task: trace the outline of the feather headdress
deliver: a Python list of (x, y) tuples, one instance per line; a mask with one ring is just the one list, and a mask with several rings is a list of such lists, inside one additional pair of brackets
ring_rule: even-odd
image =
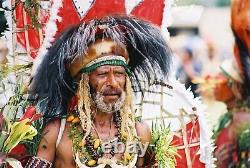
[(231, 14), (232, 24), (232, 28), (235, 38), (235, 55), (236, 59), (241, 71), (242, 79), (243, 77), (245, 87), (244, 87), (247, 98), (249, 103), (250, 103), (250, 40), (249, 35), (250, 37), (249, 19), (250, 5), (250, 1), (246, 0), (233, 0), (232, 3), (232, 10)]
[[(144, 87), (147, 87), (157, 81), (163, 81), (167, 76), (169, 71), (171, 60), (171, 52), (164, 38), (161, 33), (160, 29), (147, 22), (135, 18), (127, 17), (107, 17), (98, 20), (94, 19), (87, 23), (83, 23), (73, 27), (62, 33), (45, 55), (39, 67), (37, 72), (33, 78), (30, 88), (31, 94), (35, 95), (37, 99), (40, 111), (44, 113), (44, 117), (47, 118), (61, 117), (66, 114), (67, 108), (69, 101), (76, 91), (77, 83), (74, 79), (78, 72), (70, 73), (70, 64), (74, 65), (74, 61), (80, 58), (84, 60), (88, 50), (89, 46), (99, 39), (110, 39), (121, 46), (125, 46), (128, 56), (128, 62), (127, 64), (131, 72), (130, 78), (134, 90), (140, 90)], [(139, 80), (143, 80), (146, 81), (146, 85), (141, 86)], [(86, 62), (93, 61), (91, 59)]]

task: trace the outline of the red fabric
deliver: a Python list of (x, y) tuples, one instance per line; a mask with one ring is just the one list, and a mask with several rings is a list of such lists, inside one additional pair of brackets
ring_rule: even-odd
[[(32, 58), (35, 58), (38, 50), (40, 46), (40, 42), (39, 35), (38, 31), (34, 28), (31, 28), (29, 25), (28, 30), (28, 44), (30, 45), (31, 55)], [(23, 7), (23, 3), (20, 2), (17, 6), (15, 11), (16, 13), (17, 22), (16, 23), (16, 28), (19, 29), (24, 29), (24, 24)], [(27, 48), (27, 42), (25, 39), (25, 33), (23, 32), (17, 32), (16, 35), (17, 35), (17, 39), (18, 43), (20, 43), (22, 47)], [(42, 19), (42, 21), (44, 27), (44, 22), (47, 21), (47, 17), (48, 17), (46, 13), (43, 12), (45, 11), (41, 11)], [(28, 17), (28, 13), (26, 18), (27, 20), (27, 24), (30, 25), (31, 25), (31, 20), (29, 16)]]
[(78, 97), (77, 96), (73, 96), (68, 106), (68, 110), (66, 111), (70, 112), (73, 111), (76, 107), (78, 103)]
[(86, 16), (83, 20), (87, 21), (92, 19), (95, 18), (101, 18), (105, 16), (110, 15), (122, 14), (124, 15), (126, 13), (125, 8), (125, 0), (105, 0), (107, 1), (100, 0), (96, 0), (93, 6), (89, 11)]
[[(72, 0), (63, 0), (63, 7), (59, 11), (58, 15), (61, 17), (62, 21), (57, 23), (58, 30), (55, 36), (56, 37), (64, 30), (70, 27), (83, 21), (87, 21), (94, 18), (100, 18), (109, 15), (117, 14), (122, 15), (126, 14), (125, 4), (125, 0), (95, 0), (93, 5), (90, 8), (84, 17), (85, 18), (80, 18), (76, 10)], [(164, 8), (164, 0), (143, 0), (139, 5), (132, 10), (131, 15), (147, 20), (156, 25), (161, 25), (162, 21), (163, 14)], [(39, 35), (37, 30), (30, 28), (28, 30), (28, 38), (29, 38), (28, 42), (30, 46), (31, 50), (31, 54), (32, 58), (36, 57), (40, 44)], [(23, 11), (23, 6), (20, 2), (16, 9), (16, 15), (17, 21), (16, 28), (24, 28)], [(49, 17), (48, 11), (41, 10), (41, 19), (43, 32)], [(22, 47), (26, 48), (27, 41), (25, 41), (25, 37), (24, 32), (17, 33), (17, 42), (20, 43)], [(27, 21), (30, 25), (30, 17), (27, 16)]]
[(238, 112), (233, 112), (233, 117), (230, 124), (227, 127), (223, 128), (216, 139), (215, 144), (217, 147), (215, 150), (215, 156), (217, 157), (218, 161), (217, 160), (218, 167), (222, 168), (226, 168), (228, 167), (230, 163), (232, 163), (236, 164), (238, 160), (237, 151), (237, 146), (238, 136), (239, 130), (242, 130), (250, 121), (250, 114), (246, 112), (242, 111), (236, 111)]
[[(189, 144), (195, 143), (199, 142), (200, 136), (200, 129), (199, 124), (197, 119), (195, 122), (189, 122), (186, 126), (187, 139)], [(190, 152), (190, 155), (192, 163), (192, 167), (195, 168), (205, 168), (205, 164), (203, 163), (199, 160), (200, 157), (201, 156), (196, 153), (198, 152), (200, 145), (192, 147), (189, 148)], [(176, 156), (177, 164), (176, 168), (187, 168), (187, 162), (186, 158), (185, 151), (184, 149), (180, 149), (179, 148), (178, 153), (181, 157)], [(184, 145), (183, 139), (182, 139), (183, 137), (174, 136), (173, 141), (173, 145), (182, 146)]]
[[(230, 138), (230, 130), (227, 126), (227, 128), (224, 128), (219, 134), (215, 142), (215, 144), (217, 147), (215, 150), (216, 157), (219, 153), (222, 153), (224, 149), (225, 150), (230, 150), (229, 147), (232, 144), (234, 144), (234, 142), (232, 138)], [(218, 159), (217, 163), (220, 168), (227, 168), (228, 166), (232, 161), (232, 156), (235, 156), (235, 152), (237, 157), (237, 153), (235, 149), (234, 151), (229, 152), (231, 153), (226, 152), (224, 156), (224, 153), (223, 156), (219, 156), (221, 157), (216, 159)], [(225, 156), (226, 155), (228, 156)]]
[[(27, 152), (25, 146), (23, 144), (19, 144), (14, 148), (13, 148), (9, 154), (8, 153), (9, 157), (15, 158), (19, 160), (21, 162), (22, 166), (25, 166), (28, 161), (30, 157), (30, 156), (27, 155)], [(11, 168), (11, 166), (9, 166), (7, 167)]]
[(141, 4), (132, 10), (131, 14), (134, 16), (150, 21), (150, 22), (159, 26), (162, 24), (163, 13), (164, 9), (164, 1), (162, 0), (144, 0)]
[[(126, 13), (125, 4), (125, 0), (109, 0), (105, 1), (101, 0), (96, 0), (85, 16), (81, 19), (76, 10), (74, 5), (71, 0), (64, 0), (63, 7), (60, 11), (59, 14), (61, 17), (63, 21), (57, 23), (58, 29), (57, 33), (57, 37), (62, 31), (71, 26), (79, 23), (84, 21), (88, 21), (94, 18), (101, 18), (108, 15), (125, 15)], [(162, 0), (145, 0), (132, 10), (131, 15), (147, 20), (154, 24), (159, 25), (161, 25), (163, 15), (164, 5), (164, 1)]]
[(9, 154), (10, 155), (20, 155), (21, 156), (26, 154), (26, 149), (24, 145), (23, 144), (19, 144), (11, 150)]
[(42, 115), (40, 113), (36, 113), (36, 108), (34, 106), (31, 106), (27, 107), (25, 112), (21, 119), (18, 121), (21, 121), (28, 118), (31, 120), (29, 121), (30, 123), (39, 119), (39, 117), (40, 119)]

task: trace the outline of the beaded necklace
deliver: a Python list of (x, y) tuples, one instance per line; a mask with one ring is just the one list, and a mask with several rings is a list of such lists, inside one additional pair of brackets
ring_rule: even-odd
[[(81, 162), (84, 163), (89, 166), (93, 166), (98, 164), (98, 160), (104, 156), (104, 150), (103, 152), (101, 146), (103, 141), (99, 138), (101, 137), (96, 137), (92, 132), (83, 140), (86, 131), (81, 128), (80, 125), (80, 120), (78, 116), (78, 112), (76, 110), (68, 116), (67, 121), (70, 122), (70, 132), (69, 136), (72, 140), (74, 153), (78, 153)], [(126, 143), (127, 139), (126, 134), (121, 135), (121, 118), (119, 110), (118, 112), (113, 113), (113, 122), (115, 123), (115, 127), (117, 130), (117, 134), (114, 136), (116, 136), (117, 142), (121, 142)], [(126, 164), (130, 161), (132, 157), (130, 154), (126, 154), (126, 155), (121, 162), (122, 164)], [(114, 157), (115, 153), (114, 148), (115, 148), (112, 144), (111, 149), (109, 154), (113, 157)]]

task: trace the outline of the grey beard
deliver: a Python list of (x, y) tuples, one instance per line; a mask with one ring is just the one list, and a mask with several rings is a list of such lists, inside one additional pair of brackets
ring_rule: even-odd
[(125, 99), (125, 95), (126, 95), (124, 91), (122, 91), (122, 93), (118, 100), (116, 102), (110, 103), (105, 103), (104, 100), (104, 96), (99, 92), (97, 92), (97, 93), (93, 95), (93, 99), (96, 105), (97, 109), (101, 111), (101, 112), (108, 113), (113, 113), (120, 110), (122, 107), (124, 103)]

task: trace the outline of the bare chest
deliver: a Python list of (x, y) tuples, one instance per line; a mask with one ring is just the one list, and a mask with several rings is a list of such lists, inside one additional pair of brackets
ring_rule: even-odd
[[(57, 147), (56, 152), (55, 162), (54, 164), (56, 168), (61, 168), (65, 167), (70, 168), (75, 168), (76, 165), (75, 164), (74, 157), (72, 140), (69, 136), (70, 132), (70, 125), (68, 124), (66, 124), (60, 142)], [(95, 136), (106, 141), (106, 140), (115, 139), (115, 138), (117, 134), (117, 130), (115, 127), (109, 128), (105, 128), (99, 129), (98, 134), (97, 134), (96, 130), (93, 129), (92, 132)], [(117, 160), (118, 158), (121, 159), (121, 153), (117, 154), (116, 155)]]
[(68, 125), (66, 124), (65, 128), (63, 132), (62, 137), (59, 144), (58, 145), (56, 150), (55, 165), (56, 168), (66, 167), (69, 168), (75, 168), (75, 164), (74, 160), (72, 141), (69, 137), (69, 129), (70, 129)]

